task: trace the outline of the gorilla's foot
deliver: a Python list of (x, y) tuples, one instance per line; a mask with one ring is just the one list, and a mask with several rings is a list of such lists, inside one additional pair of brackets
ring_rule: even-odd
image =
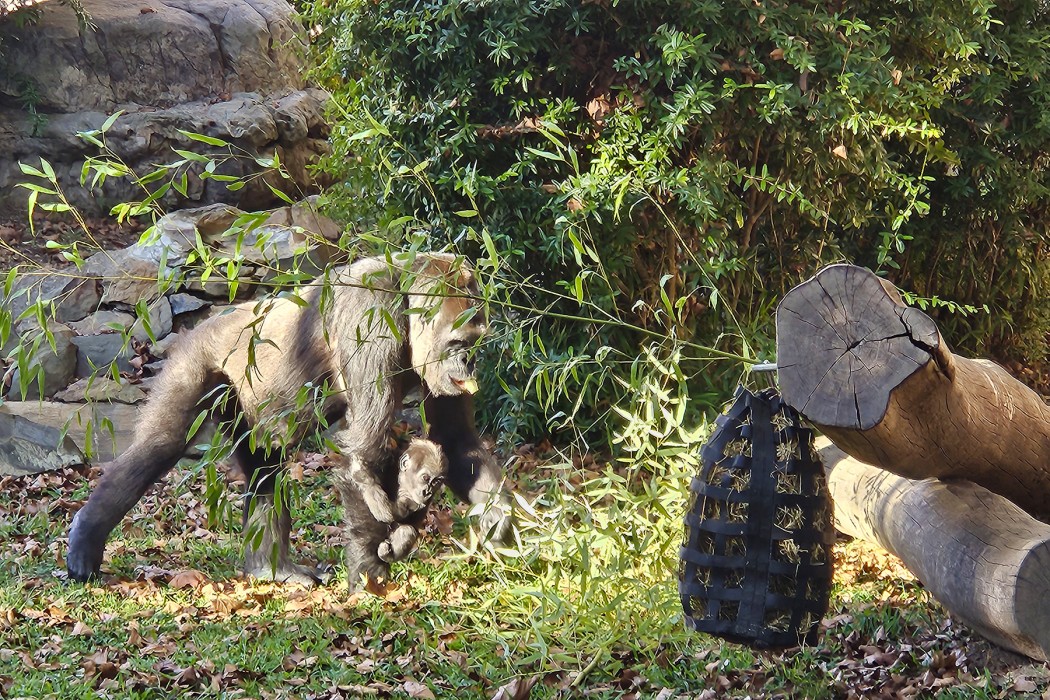
[(350, 593), (361, 591), (369, 591), (378, 595), (391, 583), (390, 567), (381, 562), (377, 562), (369, 565), (349, 566), (347, 573), (348, 589)]
[(512, 507), (510, 502), (503, 499), (495, 499), (488, 504), (481, 516), (479, 524), (481, 537), (497, 545), (509, 545), (513, 543), (514, 520)]
[(260, 565), (256, 565), (250, 568), (246, 566), (242, 572), (245, 576), (265, 581), (272, 581), (282, 583), (294, 583), (309, 587), (325, 583), (329, 575), (326, 573), (312, 567), (288, 563), (284, 563), (275, 568), (268, 563)]

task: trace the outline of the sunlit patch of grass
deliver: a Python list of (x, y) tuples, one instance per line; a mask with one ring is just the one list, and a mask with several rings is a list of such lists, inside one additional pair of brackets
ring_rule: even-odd
[[(385, 597), (348, 593), (341, 558), (340, 510), (322, 472), (307, 475), (297, 507), (296, 548), (306, 560), (332, 564), (335, 576), (314, 590), (238, 580), (239, 508), (208, 528), (202, 474), (188, 469), (149, 495), (123, 523), (110, 544), (101, 584), (67, 585), (52, 575), (61, 566), (69, 511), (54, 506), (71, 493), (84, 493), (82, 476), (70, 475), (67, 486), (0, 492), (0, 532), (13, 552), (0, 562), (0, 684), (7, 697), (182, 697), (192, 693), (230, 697), (334, 697), (332, 687), (349, 696), (371, 693), (404, 697), (424, 686), (438, 698), (487, 697), (514, 678), (538, 678), (532, 697), (655, 695), (667, 687), (671, 697), (841, 697), (843, 689), (871, 672), (862, 659), (875, 646), (899, 657), (894, 673), (923, 677), (946, 637), (943, 612), (913, 579), (893, 575), (894, 561), (856, 544), (838, 544), (835, 559), (841, 565), (828, 618), (834, 621), (818, 645), (787, 652), (758, 652), (685, 629), (675, 579), (691, 470), (672, 461), (661, 471), (590, 464), (586, 470), (567, 461), (547, 463), (530, 475), (531, 491), (518, 494), (519, 540), (510, 550), (494, 551), (478, 541), (467, 508), (446, 498), (440, 505), (452, 532), (426, 534), (415, 558), (393, 566), (393, 584)], [(174, 576), (191, 569), (202, 572), (177, 588)], [(941, 689), (941, 697), (991, 697), (983, 689), (970, 696)], [(226, 496), (237, 505), (238, 489), (231, 484)]]

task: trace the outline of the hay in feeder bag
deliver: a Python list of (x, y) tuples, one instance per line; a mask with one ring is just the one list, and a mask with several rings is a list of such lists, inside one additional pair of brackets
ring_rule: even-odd
[(685, 542), (680, 553), (679, 590), (689, 628), (757, 647), (781, 647), (816, 643), (820, 621), (827, 609), (832, 575), (833, 512), (822, 465), (812, 446), (812, 431), (802, 426), (800, 416), (771, 389), (755, 394), (740, 386), (730, 409), (717, 419), (714, 432), (702, 449), (700, 473), (691, 481), (692, 500), (685, 518)]

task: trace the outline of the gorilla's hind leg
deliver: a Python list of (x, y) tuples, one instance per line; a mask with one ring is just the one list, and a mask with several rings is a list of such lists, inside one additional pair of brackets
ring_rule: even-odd
[(279, 451), (250, 450), (247, 446), (247, 438), (243, 435), (236, 446), (236, 455), (246, 478), (246, 489), (243, 506), (244, 565), (243, 574), (259, 579), (298, 583), (310, 586), (322, 581), (322, 577), (316, 569), (293, 563), (290, 555), (291, 503), (283, 484), (277, 485), (284, 473)]
[(70, 579), (84, 581), (97, 576), (103, 559), (104, 547), (110, 533), (153, 484), (172, 468), (185, 452), (189, 426), (199, 413), (198, 403), (209, 387), (214, 385), (216, 378), (198, 366), (197, 357), (185, 354), (176, 358), (161, 377), (139, 419), (135, 439), (130, 447), (103, 468), (103, 476), (86, 503), (76, 515), (71, 524), (66, 562)]
[(102, 562), (105, 545), (111, 531), (141, 498), (149, 487), (163, 476), (181, 457), (185, 449), (185, 440), (138, 440), (115, 460), (105, 467), (101, 480), (92, 493), (87, 503), (76, 514), (71, 524), (66, 562), (69, 577), (77, 581), (86, 581), (97, 576)]

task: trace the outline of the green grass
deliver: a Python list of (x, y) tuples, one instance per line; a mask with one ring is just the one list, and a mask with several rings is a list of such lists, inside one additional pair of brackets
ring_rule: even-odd
[[(313, 590), (241, 581), (236, 576), (239, 509), (208, 529), (202, 471), (189, 468), (175, 473), (131, 513), (111, 540), (104, 569), (109, 577), (97, 586), (69, 585), (59, 579), (69, 519), (87, 493), (87, 469), (0, 482), (0, 538), (7, 550), (0, 563), (0, 696), (8, 698), (336, 697), (378, 696), (463, 698), (490, 697), (516, 678), (535, 683), (531, 697), (730, 697), (837, 698), (919, 689), (924, 697), (961, 698), (1001, 697), (1023, 670), (1015, 659), (974, 662), (972, 650), (989, 648), (946, 619), (942, 610), (885, 555), (856, 543), (839, 546), (840, 569), (827, 628), (819, 645), (782, 652), (759, 652), (684, 630), (675, 579), (687, 474), (548, 464), (511, 469), (518, 490), (521, 544), (514, 552), (493, 553), (474, 539), (464, 507), (447, 502), (439, 508), (452, 533), (429, 533), (417, 558), (394, 567), (395, 586), (384, 598), (369, 594), (348, 595), (340, 557), (339, 509), (324, 473), (306, 473), (293, 543), (308, 559), (335, 564), (333, 580)], [(198, 583), (177, 588), (179, 571), (200, 570)], [(236, 506), (237, 490), (231, 485), (226, 496)]]

